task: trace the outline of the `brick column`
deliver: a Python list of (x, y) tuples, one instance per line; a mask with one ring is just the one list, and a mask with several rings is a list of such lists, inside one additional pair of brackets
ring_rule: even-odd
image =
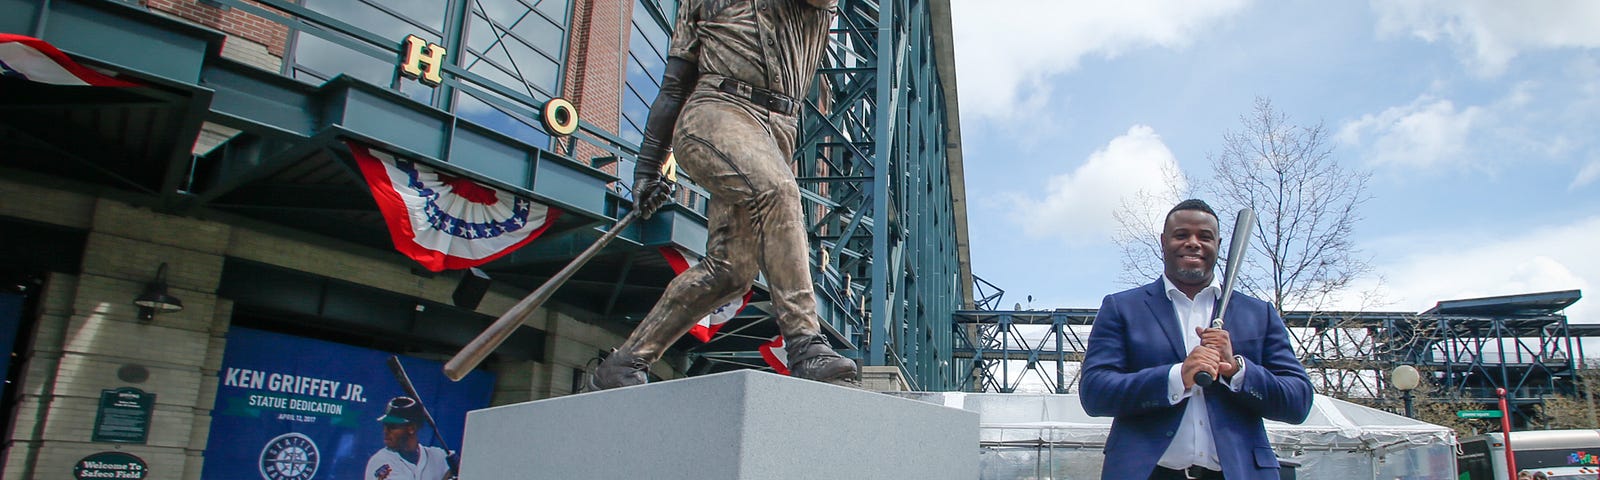
[[(46, 286), (45, 306), (21, 389), (23, 396), (12, 435), (18, 445), (7, 452), (5, 478), (48, 478), (70, 472), (76, 461), (92, 453), (111, 450), (127, 452), (146, 460), (154, 475), (161, 478), (197, 478), (216, 386), (214, 377), (220, 365), (224, 336), (231, 312), (215, 298), (230, 228), (226, 225), (159, 214), (106, 199), (96, 200), (80, 276), (54, 275)], [(95, 443), (91, 441), (101, 390), (133, 386), (156, 396), (145, 445)], [(183, 311), (156, 315), (151, 322), (140, 321), (132, 301), (165, 261), (170, 294), (183, 300)]]
[[(631, 30), (631, 18), (634, 2), (630, 0), (575, 0), (573, 8), (572, 24), (569, 30), (569, 49), (566, 66), (567, 77), (563, 87), (563, 95), (573, 102), (583, 120), (614, 133), (620, 131), (620, 105), (624, 86), (623, 67), (626, 57)], [(587, 162), (590, 158), (607, 155), (604, 150), (580, 142), (574, 154), (578, 160)], [(612, 173), (618, 173), (614, 164), (605, 168)]]

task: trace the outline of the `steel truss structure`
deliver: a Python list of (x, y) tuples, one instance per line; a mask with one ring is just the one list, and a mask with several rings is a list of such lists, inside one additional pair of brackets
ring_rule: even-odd
[[(1013, 393), (1021, 389), (1035, 392), (1072, 393), (1077, 391), (1078, 367), (1082, 360), (1091, 324), (1096, 314), (1096, 309), (1059, 309), (1051, 311), (960, 311), (955, 313), (956, 348), (955, 355), (966, 374), (960, 385), (960, 391)], [(1025, 388), (1024, 384), (1036, 386)]]
[[(813, 271), (822, 319), (855, 346), (864, 365), (897, 367), (914, 390), (952, 390), (964, 380), (952, 363), (952, 313), (972, 303), (972, 281), (966, 255), (967, 242), (948, 0), (894, 0), (883, 2), (842, 0), (828, 50), (804, 109), (795, 163), (813, 251)], [(730, 361), (749, 356), (748, 352), (703, 353), (702, 357), (728, 356)]]
[[(1585, 360), (1583, 340), (1600, 338), (1600, 326), (1572, 325), (1561, 311), (1582, 297), (1577, 290), (1440, 302), (1427, 312), (1290, 312), (1284, 316), (1293, 345), (1319, 393), (1397, 403), (1400, 393), (1388, 383), (1387, 372), (1404, 363), (1418, 367), (1442, 399), (1472, 404), (1495, 402), (1495, 389), (1505, 388), (1513, 402), (1528, 407), (1553, 394), (1574, 394), (1574, 376)], [(1072, 393), (1077, 391), (1077, 370), (1096, 311), (1092, 309), (1060, 309), (1052, 311), (1012, 311), (968, 310), (955, 312), (956, 354), (972, 374), (960, 384), (963, 391), (1013, 392), (1022, 389)]]

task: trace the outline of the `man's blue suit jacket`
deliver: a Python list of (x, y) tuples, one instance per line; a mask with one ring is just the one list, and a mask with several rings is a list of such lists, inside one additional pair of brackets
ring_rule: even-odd
[[(1174, 307), (1164, 290), (1164, 282), (1158, 278), (1154, 283), (1110, 295), (1104, 299), (1091, 330), (1081, 374), (1081, 402), (1088, 415), (1115, 417), (1106, 445), (1102, 479), (1147, 479), (1172, 440), (1190, 398), (1172, 406), (1167, 399), (1169, 368), (1187, 357)], [(1292, 349), (1284, 323), (1271, 304), (1236, 292), (1225, 314), (1224, 327), (1230, 334), (1235, 354), (1242, 356), (1246, 365), (1242, 387), (1236, 393), (1218, 381), (1205, 390), (1211, 429), (1225, 477), (1231, 480), (1278, 479), (1278, 463), (1263, 426), (1263, 418), (1299, 425), (1307, 418), (1314, 395), (1308, 378)]]

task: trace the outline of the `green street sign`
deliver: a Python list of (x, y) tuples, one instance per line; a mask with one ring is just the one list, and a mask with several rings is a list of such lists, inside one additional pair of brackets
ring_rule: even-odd
[(1502, 412), (1498, 410), (1462, 410), (1457, 412), (1457, 416), (1461, 418), (1472, 419), (1502, 418)]

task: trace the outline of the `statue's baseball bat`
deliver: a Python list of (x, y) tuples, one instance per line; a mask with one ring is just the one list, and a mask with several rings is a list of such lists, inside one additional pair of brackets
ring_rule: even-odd
[(569, 264), (507, 311), (450, 359), (444, 366), (444, 374), (453, 381), (460, 381), (489, 354), (505, 341), (539, 307), (545, 302), (588, 261), (637, 218), (637, 209), (625, 215), (592, 245), (572, 260)]
[[(1224, 324), (1223, 318), (1231, 298), (1235, 284), (1238, 271), (1246, 251), (1253, 228), (1255, 217), (1252, 209), (1247, 207), (1240, 210), (1236, 216), (1236, 221), (1233, 235), (1230, 240), (1230, 248), (1226, 266), (1224, 282), (1222, 286), (1222, 297), (1211, 324), (1211, 328), (1222, 328)], [(1195, 376), (1195, 383), (1202, 387), (1208, 386), (1215, 380), (1209, 372), (1198, 372)]]

